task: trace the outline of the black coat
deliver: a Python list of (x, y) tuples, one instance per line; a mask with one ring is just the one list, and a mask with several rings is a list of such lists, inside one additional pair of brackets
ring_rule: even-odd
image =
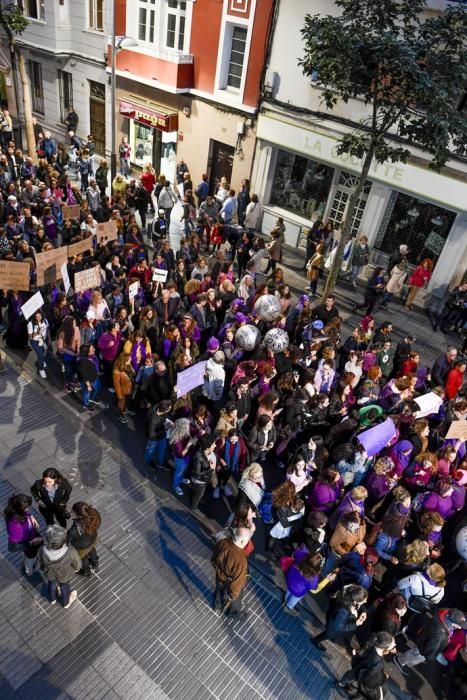
[(53, 501), (50, 500), (49, 494), (43, 485), (41, 478), (35, 482), (31, 488), (31, 493), (35, 501), (42, 501), (48, 509), (52, 506), (65, 508), (66, 505), (69, 500), (71, 494), (72, 488), (71, 484), (66, 479), (62, 479), (57, 485)]
[(155, 372), (147, 386), (146, 393), (147, 398), (152, 404), (156, 404), (163, 400), (170, 398), (172, 393), (172, 387), (168, 373), (160, 374)]
[(414, 640), (421, 654), (428, 660), (432, 660), (445, 649), (449, 642), (449, 631), (447, 627), (444, 623), (444, 618), (446, 615), (447, 610), (439, 610), (434, 613), (434, 617), (425, 624), (418, 632), (414, 638)]
[(375, 648), (371, 647), (368, 652), (358, 656), (352, 661), (352, 668), (356, 678), (358, 679), (360, 685), (369, 690), (375, 690), (383, 686), (386, 680), (384, 672), (384, 658), (377, 653)]
[(199, 450), (193, 455), (192, 468), (192, 477), (194, 480), (202, 482), (206, 484), (210, 483), (212, 474), (213, 472), (211, 468), (210, 463), (203, 451)]

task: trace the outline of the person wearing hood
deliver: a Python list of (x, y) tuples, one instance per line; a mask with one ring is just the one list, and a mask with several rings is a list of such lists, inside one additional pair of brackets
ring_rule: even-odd
[(393, 461), (394, 465), (393, 474), (399, 478), (403, 475), (405, 471), (408, 467), (411, 461), (411, 456), (413, 452), (414, 448), (411, 442), (407, 440), (403, 440), (396, 443), (390, 450), (388, 454), (389, 458)]
[(219, 404), (222, 398), (224, 392), (225, 374), (224, 366), (225, 358), (223, 351), (216, 351), (213, 356), (207, 362), (202, 393), (207, 400), (212, 404)]
[(53, 605), (57, 602), (58, 588), (59, 586), (63, 607), (67, 610), (77, 598), (77, 590), (71, 590), (70, 583), (74, 576), (81, 568), (81, 560), (77, 551), (73, 546), (68, 546), (66, 529), (58, 525), (51, 525), (46, 529), (45, 543), (39, 550), (37, 556), (37, 562), (47, 581), (49, 602)]
[(448, 645), (455, 631), (461, 629), (467, 629), (467, 619), (465, 615), (461, 610), (454, 608), (436, 610), (433, 617), (427, 620), (418, 631), (416, 639), (416, 646), (403, 653), (398, 653), (394, 660), (396, 665), (403, 674), (407, 674), (403, 667), (412, 667), (424, 662), (437, 660), (441, 664), (445, 665), (446, 659), (439, 660)]

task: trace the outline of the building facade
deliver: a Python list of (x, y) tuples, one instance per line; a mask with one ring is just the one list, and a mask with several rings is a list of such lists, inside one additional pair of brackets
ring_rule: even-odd
[[(106, 72), (106, 48), (112, 20), (112, 8), (109, 2), (102, 0), (17, 0), (30, 24), (18, 40), (26, 62), (31, 87), (32, 111), (38, 122), (59, 141), (68, 143), (67, 127), (64, 122), (69, 108), (72, 104), (79, 117), (77, 133), (85, 139), (89, 133), (94, 136), (97, 154), (103, 155), (109, 146), (106, 122), (110, 115), (108, 76)], [(22, 112), (21, 83), (18, 76), (18, 90), (19, 98), (16, 112), (24, 119)], [(109, 109), (106, 115), (106, 101)]]
[[(353, 185), (362, 167), (356, 158), (337, 154), (336, 147), (340, 138), (352, 128), (352, 123), (368, 115), (363, 101), (355, 100), (340, 104), (330, 113), (321, 102), (321, 91), (313, 76), (304, 76), (297, 64), (303, 45), (300, 32), (306, 13), (327, 14), (337, 12), (337, 8), (326, 0), (297, 0), (293, 3), (279, 3), (277, 19), (271, 42), (270, 57), (263, 85), (263, 98), (257, 128), (257, 144), (252, 181), (253, 186), (263, 204), (264, 215), (263, 230), (272, 227), (278, 215), (285, 219), (287, 242), (294, 246), (304, 245), (311, 222), (319, 218), (332, 223), (338, 232), (345, 215)], [(467, 253), (467, 163), (459, 158), (452, 157), (440, 175), (428, 169), (429, 155), (415, 148), (408, 163), (374, 164), (359, 201), (352, 225), (352, 233), (368, 235), (374, 264), (385, 264), (390, 254), (403, 242), (410, 248), (409, 258), (412, 265), (427, 256), (434, 260), (435, 268), (428, 292), (448, 283), (457, 283), (464, 273)], [(432, 3), (432, 11), (442, 11), (445, 2)]]
[(206, 171), (213, 187), (223, 175), (233, 187), (238, 188), (244, 178), (250, 178), (256, 138), (256, 120), (265, 55), (274, 2), (270, 0), (127, 0), (125, 14), (119, 14), (117, 33), (132, 37), (138, 42), (136, 47), (119, 51), (116, 56), (117, 76), (117, 127), (119, 140), (126, 135), (132, 148), (132, 165), (138, 168), (151, 161), (157, 173), (161, 173), (173, 181), (177, 162), (184, 159), (196, 184)]

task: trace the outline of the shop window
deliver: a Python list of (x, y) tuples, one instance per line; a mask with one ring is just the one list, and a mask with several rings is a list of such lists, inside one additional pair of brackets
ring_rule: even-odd
[(138, 40), (141, 42), (153, 45), (155, 38), (155, 0), (139, 0), (138, 7)]
[(152, 162), (153, 145), (153, 128), (135, 122), (134, 161), (135, 165), (142, 167), (144, 164)]
[(31, 19), (34, 19), (44, 21), (45, 17), (44, 0), (18, 0), (18, 6), (25, 16)]
[(88, 29), (91, 29), (95, 31), (103, 32), (103, 8), (104, 0), (88, 0)]
[(64, 123), (68, 113), (69, 108), (73, 105), (73, 88), (72, 73), (60, 70), (58, 72), (60, 107), (60, 119), (62, 123)]
[(408, 259), (411, 264), (415, 265), (425, 258), (430, 258), (435, 264), (441, 254), (456, 214), (446, 209), (398, 192), (393, 192), (384, 218), (379, 230), (375, 247), (386, 254), (391, 254), (402, 244), (406, 244), (409, 249)]
[[(345, 172), (341, 172), (332, 204), (330, 210), (328, 219), (333, 223), (335, 229), (340, 229), (347, 211), (348, 204), (352, 191), (358, 182), (358, 177), (350, 173)], [(371, 181), (366, 181), (361, 195), (359, 198), (352, 221), (351, 234), (356, 235), (359, 233), (360, 227), (368, 196), (371, 189)]]
[(167, 21), (166, 43), (166, 47), (172, 49), (179, 51), (183, 51), (185, 42), (185, 30), (187, 1), (172, 0), (168, 0)]
[(279, 150), (270, 197), (270, 203), (309, 219), (322, 217), (325, 209), (332, 182), (334, 172), (333, 168), (287, 151)]
[(35, 61), (29, 60), (28, 63), (29, 74), (31, 89), (32, 107), (32, 111), (40, 114), (44, 114), (44, 100), (42, 76), (42, 68), (40, 63)]

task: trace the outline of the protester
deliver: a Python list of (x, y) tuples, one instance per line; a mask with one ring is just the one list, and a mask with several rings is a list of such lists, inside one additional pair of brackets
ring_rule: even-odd
[(68, 609), (77, 597), (77, 590), (71, 590), (70, 583), (74, 576), (81, 568), (81, 560), (75, 548), (67, 545), (67, 534), (66, 529), (57, 525), (49, 525), (46, 532), (44, 545), (39, 549), (37, 556), (37, 562), (47, 581), (49, 602), (53, 605), (57, 602), (58, 591), (59, 591), (64, 609)]

